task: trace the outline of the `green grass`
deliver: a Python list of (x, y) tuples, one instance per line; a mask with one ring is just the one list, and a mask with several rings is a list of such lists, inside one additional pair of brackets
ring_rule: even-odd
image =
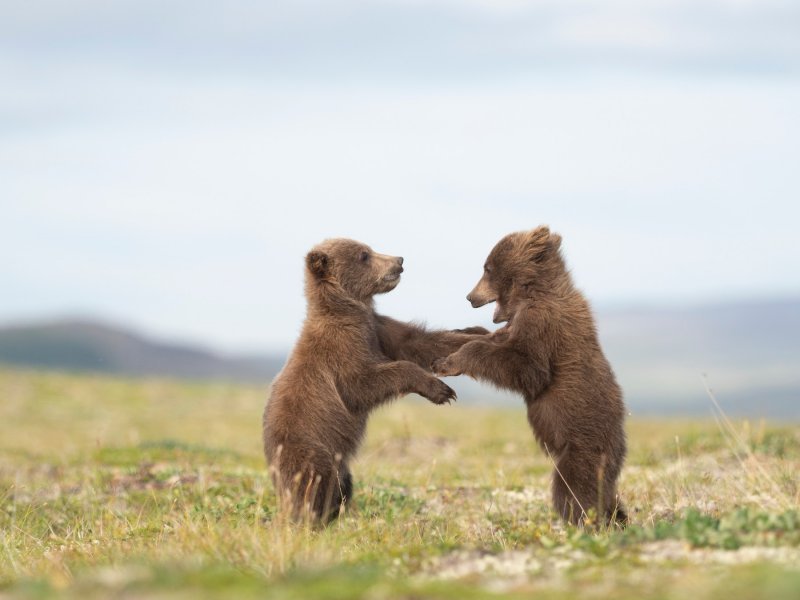
[(633, 524), (625, 530), (583, 530), (562, 525), (549, 511), (549, 461), (535, 445), (522, 410), (439, 407), (408, 398), (375, 413), (367, 440), (354, 467), (356, 495), (353, 511), (324, 530), (287, 523), (277, 509), (260, 448), (260, 421), (267, 390), (247, 387), (0, 370), (0, 597), (176, 597), (343, 598), (530, 598), (610, 597), (617, 598), (797, 598), (800, 594), (800, 433), (797, 427), (743, 422), (719, 426), (714, 421), (630, 420), (630, 456), (621, 480), (621, 490)]

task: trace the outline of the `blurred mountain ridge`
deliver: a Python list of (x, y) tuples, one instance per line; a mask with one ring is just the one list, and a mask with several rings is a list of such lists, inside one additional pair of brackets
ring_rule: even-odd
[[(653, 307), (603, 308), (596, 310), (600, 340), (624, 390), (627, 404), (633, 414), (708, 414), (711, 405), (705, 390), (704, 377), (727, 413), (774, 418), (800, 418), (800, 297), (755, 300), (677, 307)], [(61, 319), (0, 326), (0, 364), (25, 367), (95, 372), (129, 376), (160, 376), (205, 380), (229, 380), (265, 384), (278, 373), (286, 359), (286, 354), (229, 355), (193, 344), (160, 341), (115, 324), (86, 319)], [(462, 377), (448, 379), (465, 404), (519, 405), (520, 398)]]
[(231, 356), (192, 344), (160, 341), (116, 324), (81, 318), (65, 318), (0, 327), (0, 363), (18, 366), (104, 373), (129, 376), (161, 376), (194, 379), (227, 379), (236, 381), (265, 382), (272, 378), (282, 367), (285, 357), (266, 355)]

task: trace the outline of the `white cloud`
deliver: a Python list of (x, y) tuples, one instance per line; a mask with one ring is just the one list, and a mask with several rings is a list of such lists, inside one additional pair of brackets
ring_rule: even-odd
[(665, 26), (652, 17), (587, 14), (573, 18), (557, 26), (554, 35), (562, 44), (571, 45), (577, 48), (595, 48), (599, 47), (624, 48), (631, 50), (666, 49), (670, 42), (670, 33)]
[[(335, 234), (355, 237), (408, 259), (403, 285), (378, 303), (390, 313), (450, 327), (489, 319), (491, 310), (473, 311), (464, 300), (489, 249), (502, 234), (546, 222), (561, 231), (578, 283), (599, 301), (696, 299), (716, 295), (798, 291), (792, 275), (800, 270), (794, 225), (798, 218), (796, 159), (800, 152), (800, 85), (792, 74), (799, 62), (796, 9), (785, 3), (501, 3), (233, 3), (215, 6), (180, 3), (71, 3), (70, 10), (8, 2), (0, 8), (0, 31), (5, 85), (0, 91), (0, 172), (3, 218), (0, 228), (0, 318), (77, 309), (123, 317), (157, 331), (211, 340), (232, 347), (287, 346), (302, 319), (302, 256), (315, 242)], [(634, 56), (642, 70), (610, 74), (595, 69), (629, 67)], [(783, 77), (754, 77), (754, 65), (785, 73)]]
[(259, 3), (236, 0), (224, 3), (170, 2), (71, 2), (66, 10), (62, 1), (4, 4), (0, 8), (0, 47), (15, 55), (63, 63), (83, 56), (100, 63), (165, 72), (245, 74), (283, 80), (356, 79), (455, 79), (614, 70), (644, 73), (678, 71), (698, 73), (796, 75), (800, 72), (800, 5), (782, 0), (751, 2), (708, 0), (664, 0), (637, 2), (616, 0), (512, 2), (493, 1), (369, 2), (364, 1)]
[(210, 339), (231, 346), (283, 346), (291, 340), (302, 317), (302, 256), (315, 242), (333, 235), (352, 236), (408, 259), (404, 286), (378, 303), (392, 314), (452, 327), (490, 316), (471, 310), (463, 299), (491, 246), (503, 233), (548, 222), (565, 235), (565, 247), (579, 282), (594, 299), (658, 301), (795, 288), (787, 274), (800, 266), (793, 228), (798, 216), (793, 160), (800, 148), (800, 87), (776, 83), (753, 90), (748, 85), (694, 84), (675, 89), (667, 83), (609, 88), (605, 85), (480, 87), (421, 89), (228, 87), (135, 80), (135, 89), (121, 86), (102, 115), (75, 126), (8, 137), (0, 143), (0, 159), (7, 200), (3, 252), (15, 258), (2, 268), (18, 290), (2, 298), (1, 314), (81, 308), (122, 315), (160, 331)]

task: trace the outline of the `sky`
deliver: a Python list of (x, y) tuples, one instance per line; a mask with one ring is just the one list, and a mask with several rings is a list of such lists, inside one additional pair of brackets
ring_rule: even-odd
[(198, 342), (229, 351), (284, 350), (295, 340), (304, 316), (303, 257), (314, 244), (328, 237), (353, 237), (384, 253), (404, 256), (406, 270), (399, 288), (376, 301), (381, 312), (446, 328), (491, 322), (492, 307), (472, 310), (465, 299), (494, 243), (506, 233), (546, 224), (563, 235), (563, 249), (576, 281), (596, 306), (685, 304), (800, 294), (800, 64), (800, 3), (775, 0), (609, 1), (413, 0), (254, 2), (10, 1), (0, 6), (0, 323), (80, 314), (117, 321), (158, 336)]

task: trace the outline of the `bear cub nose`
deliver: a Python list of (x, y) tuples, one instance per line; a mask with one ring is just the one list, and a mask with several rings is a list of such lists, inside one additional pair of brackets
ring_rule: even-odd
[(470, 293), (471, 294), (468, 294), (466, 298), (473, 308), (477, 308), (487, 303), (485, 302), (481, 303), (481, 302)]

